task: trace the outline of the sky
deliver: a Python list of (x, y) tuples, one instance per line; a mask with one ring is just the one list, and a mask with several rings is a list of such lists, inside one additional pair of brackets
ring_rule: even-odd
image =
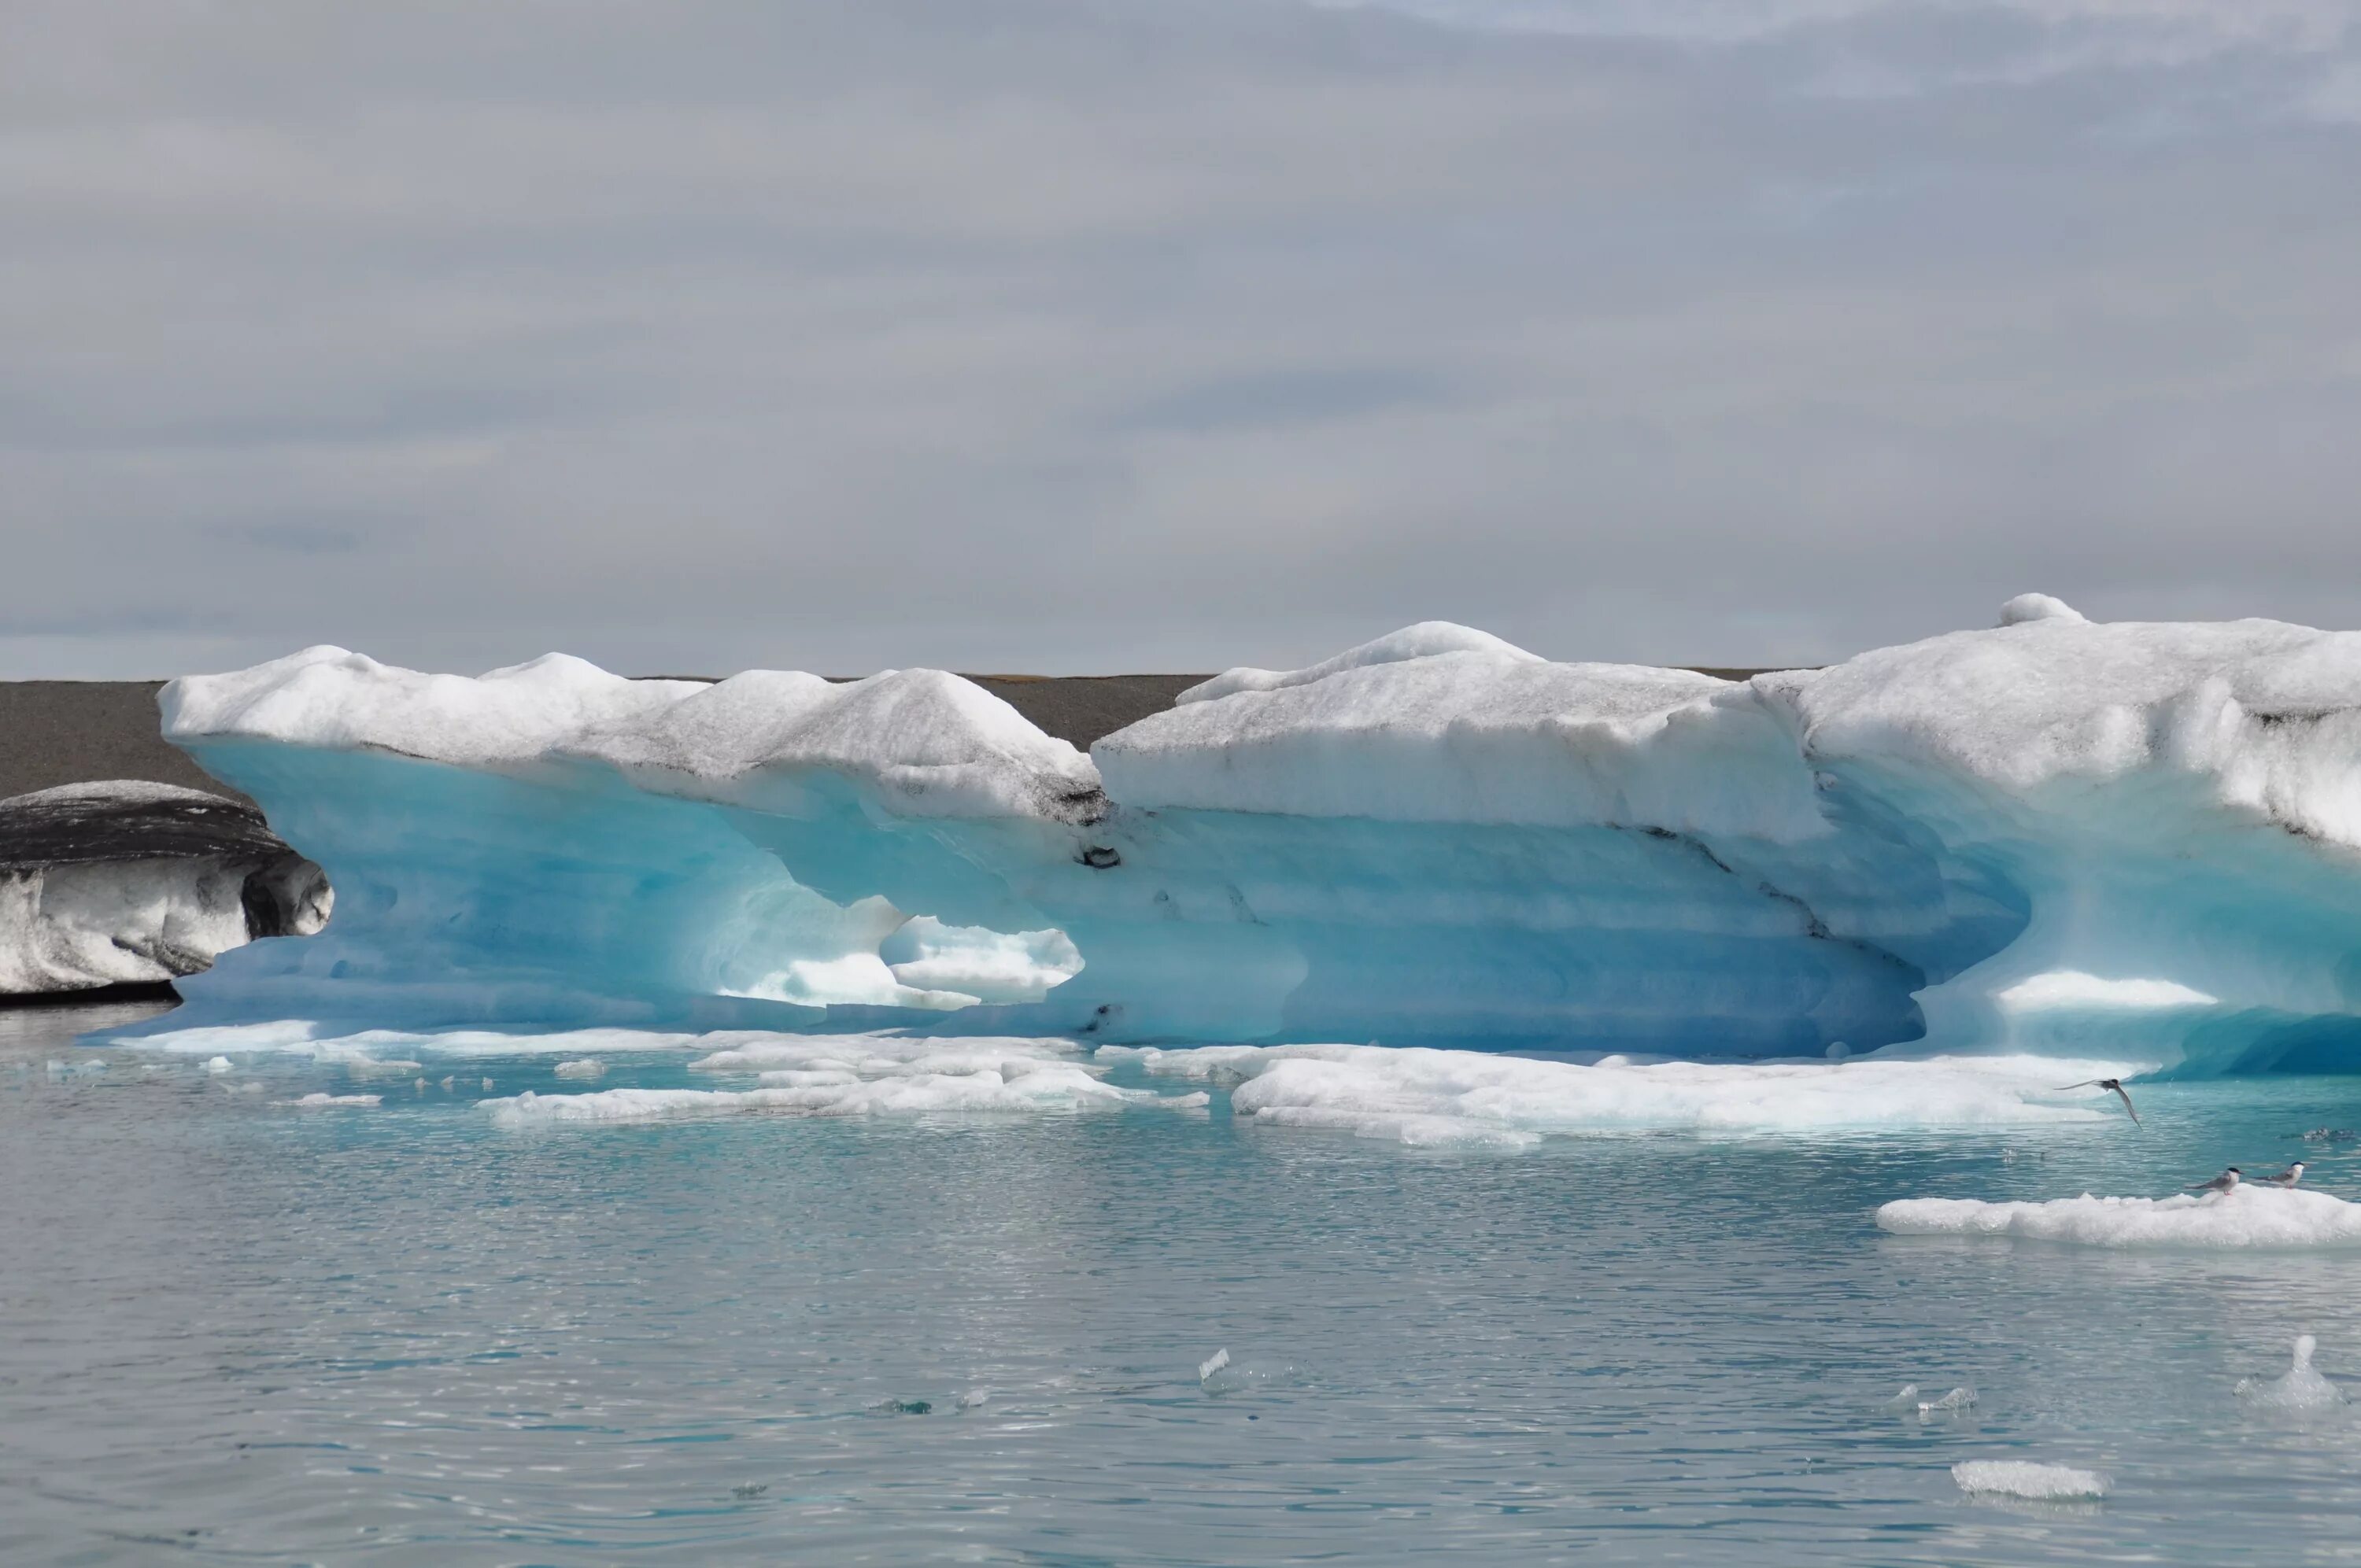
[(2103, 620), (2259, 616), (2351, 628), (2361, 613), (2361, 0), (1419, 0), (1349, 5), (1288, 0), (426, 0), (368, 6), (301, 0), (12, 0), (0, 9), (0, 678), (154, 676), (242, 665), (327, 641), (413, 667), (474, 672), (561, 649), (631, 674), (911, 666), (1051, 674), (1298, 665), (1418, 619), (1464, 620), (1554, 658), (1737, 665), (1812, 663), (1993, 619), (2008, 596), (2040, 589)]

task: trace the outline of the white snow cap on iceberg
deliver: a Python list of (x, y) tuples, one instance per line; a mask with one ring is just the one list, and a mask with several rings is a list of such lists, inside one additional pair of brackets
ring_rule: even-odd
[(334, 645), (320, 645), (237, 672), (185, 676), (170, 683), (158, 694), (167, 740), (237, 737), (325, 750), (377, 750), (465, 766), (524, 762), (549, 753), (590, 729), (647, 719), (703, 687), (695, 682), (632, 682), (576, 657), (555, 653), (475, 677), (424, 674), (386, 664)]
[(2003, 628), (2027, 622), (2042, 620), (2058, 620), (2086, 624), (2087, 618), (2059, 598), (2045, 594), (2029, 592), (2014, 597), (2003, 606), (1999, 624)]
[(954, 674), (934, 670), (892, 671), (845, 684), (802, 673), (752, 671), (719, 683), (626, 679), (573, 656), (553, 654), (473, 678), (412, 672), (324, 645), (241, 672), (181, 677), (159, 693), (167, 740), (256, 739), (315, 749), (382, 751), (472, 768), (514, 767), (547, 759), (581, 758), (632, 770), (647, 786), (686, 795), (729, 795), (750, 775), (829, 772), (869, 783), (906, 816), (1085, 816), (1098, 806), (1098, 778), (1088, 758), (1070, 744), (1044, 734), (999, 697)]
[(1828, 669), (1758, 675), (1750, 685), (1787, 713), (1813, 767), (1860, 762), (1964, 776), (2006, 792), (2024, 793), (2062, 777), (2103, 783), (2146, 769), (2202, 779), (2213, 799), (2322, 839), (2361, 846), (2361, 633), (2329, 632), (2268, 620), (2095, 623), (2055, 614), (1871, 652)]
[(1175, 701), (1181, 705), (1211, 700), (1243, 691), (1269, 691), (1310, 684), (1341, 672), (1458, 652), (1484, 653), (1528, 663), (1544, 662), (1538, 656), (1488, 632), (1446, 621), (1435, 620), (1417, 623), (1364, 643), (1306, 668), (1282, 672), (1241, 665), (1181, 692)]
[(2090, 1196), (2043, 1201), (1996, 1202), (1955, 1199), (1912, 1199), (1887, 1202), (1875, 1214), (1878, 1226), (1893, 1234), (2008, 1236), (2111, 1248), (2263, 1249), (2361, 1246), (2361, 1206), (2323, 1192), (2242, 1185), (2229, 1192), (2161, 1199)]
[(1092, 750), (1110, 795), (1124, 805), (1411, 821), (1653, 827), (1795, 839), (1825, 832), (1809, 775), (1788, 736), (1747, 687), (1694, 672), (1621, 664), (1551, 663), (1473, 629), (1427, 621), (1294, 673), (1237, 670), (1185, 693), (1181, 704), (1100, 740)]

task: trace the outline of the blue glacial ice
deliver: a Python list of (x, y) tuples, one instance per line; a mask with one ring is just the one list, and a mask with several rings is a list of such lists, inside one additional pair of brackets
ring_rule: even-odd
[(626, 680), (556, 654), (476, 679), (412, 674), (331, 647), (165, 689), (165, 732), (214, 775), (246, 791), (337, 887), (335, 918), (320, 937), (241, 948), (192, 982), (173, 1028), (281, 1019), (398, 1028), (746, 1028), (1073, 1037), (1107, 1043), (1382, 1041), (1390, 1046), (1631, 1051), (1698, 1058), (1815, 1057), (1889, 1047), (2128, 1061), (2194, 1073), (2361, 1063), (2361, 637), (2268, 622), (2095, 624), (2039, 595), (2006, 606), (2002, 625), (1736, 683), (1684, 671), (1547, 661), (1471, 629), (1426, 622), (1299, 671), (1234, 670), (1082, 753), (956, 675), (901, 670), (851, 683), (759, 671), (717, 684)]

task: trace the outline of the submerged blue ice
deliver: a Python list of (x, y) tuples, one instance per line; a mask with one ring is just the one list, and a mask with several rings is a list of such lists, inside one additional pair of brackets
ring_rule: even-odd
[(759, 672), (717, 685), (627, 681), (558, 656), (472, 680), (413, 674), (330, 648), (166, 689), (166, 732), (210, 772), (262, 801), (276, 829), (329, 872), (339, 903), (322, 936), (242, 948), (194, 983), (175, 1026), (291, 1017), (399, 1026), (631, 1025), (1074, 1035), (1109, 1042), (1363, 1040), (1483, 1047), (1592, 1047), (1741, 1058), (1901, 1044), (2124, 1058), (2195, 1072), (2361, 1063), (2361, 638), (2265, 622), (2098, 625), (2028, 595), (1998, 627), (1735, 684), (1686, 672), (1548, 662), (1468, 630), (1429, 622), (1298, 672), (1235, 671), (1081, 754), (972, 685), (939, 672), (895, 672), (851, 684)]

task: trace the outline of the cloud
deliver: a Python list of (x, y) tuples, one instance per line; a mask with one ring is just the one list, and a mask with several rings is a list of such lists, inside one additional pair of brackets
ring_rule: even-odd
[(2341, 624), (2361, 620), (2361, 531), (2351, 528), (2361, 334), (2347, 302), (2361, 251), (2361, 134), (2323, 111), (2357, 65), (2339, 6), (2125, 1), (1317, 9), (1276, 0), (1036, 0), (200, 8), (127, 0), (12, 7), (0, 78), (0, 674), (165, 674), (334, 641), (428, 667), (481, 669), (559, 646), (626, 670), (1290, 667), (1410, 620), (1447, 615), (1556, 655), (1730, 663), (1809, 660), (1990, 618), (2001, 598), (2041, 587), (2098, 615), (2268, 613)]

